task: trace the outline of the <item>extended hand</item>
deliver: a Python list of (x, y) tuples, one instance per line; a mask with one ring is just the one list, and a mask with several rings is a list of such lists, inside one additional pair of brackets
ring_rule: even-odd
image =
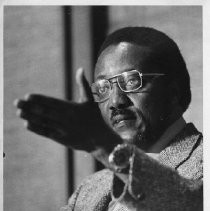
[(102, 118), (98, 107), (96, 103), (94, 103), (92, 94), (88, 83), (85, 77), (82, 69), (79, 69), (76, 77), (79, 88), (80, 94), (80, 103), (71, 102), (58, 99), (42, 95), (34, 94), (30, 95), (24, 100), (20, 100), (16, 101), (16, 105), (19, 110), (19, 116), (27, 121), (26, 127), (31, 131), (44, 136), (52, 139), (68, 147), (81, 150), (89, 151), (89, 152), (101, 147), (109, 147), (109, 145), (116, 145), (119, 140), (113, 132), (105, 123)]

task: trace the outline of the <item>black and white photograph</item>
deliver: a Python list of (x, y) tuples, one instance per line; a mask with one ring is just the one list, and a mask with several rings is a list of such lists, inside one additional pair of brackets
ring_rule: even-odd
[(205, 126), (204, 95), (204, 65), (205, 61), (204, 52), (204, 6), (200, 4), (180, 4), (140, 5), (78, 4), (46, 5), (36, 4), (8, 5), (4, 4), (2, 9), (3, 13), (3, 102), (3, 200), (3, 211), (50, 211), (54, 210), (63, 211), (204, 211), (203, 174), (203, 139)]

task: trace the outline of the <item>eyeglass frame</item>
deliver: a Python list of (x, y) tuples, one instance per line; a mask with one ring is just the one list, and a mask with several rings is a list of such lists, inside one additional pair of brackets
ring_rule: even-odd
[[(134, 70), (126, 71), (124, 72), (113, 76), (107, 79), (98, 79), (101, 80), (107, 80), (109, 83), (111, 88), (110, 90), (114, 89), (113, 88), (112, 84), (117, 83), (118, 86), (122, 92), (126, 93), (130, 93), (135, 92), (143, 86), (142, 79), (143, 76), (163, 76), (166, 74), (162, 73), (142, 73), (138, 71), (140, 70), (132, 69)], [(128, 72), (135, 72), (139, 74), (141, 81), (141, 86), (140, 86), (137, 88), (133, 90), (123, 90), (119, 84), (119, 82), (118, 77), (122, 75), (123, 73), (127, 73)], [(100, 103), (106, 101), (108, 98), (109, 100), (110, 94), (109, 97), (104, 99), (100, 101), (95, 101), (98, 103)], [(112, 82), (111, 80), (113, 79), (116, 78), (116, 81)], [(92, 83), (91, 87), (96, 83), (95, 81), (94, 83)]]

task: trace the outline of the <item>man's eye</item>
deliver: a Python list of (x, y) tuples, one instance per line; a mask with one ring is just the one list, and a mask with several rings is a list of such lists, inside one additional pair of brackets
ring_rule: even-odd
[(100, 94), (103, 94), (107, 92), (108, 88), (105, 86), (103, 87), (99, 87), (98, 91), (99, 91)]
[(134, 79), (130, 79), (126, 84), (126, 86), (134, 86), (138, 84), (138, 80)]
[(106, 80), (100, 80), (102, 81), (98, 81), (97, 86), (97, 90), (98, 94), (103, 94), (107, 93), (110, 87), (109, 82)]

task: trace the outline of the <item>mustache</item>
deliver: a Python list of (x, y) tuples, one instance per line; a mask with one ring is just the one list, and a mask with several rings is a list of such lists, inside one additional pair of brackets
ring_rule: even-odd
[(135, 117), (135, 113), (132, 111), (128, 109), (114, 109), (111, 114), (111, 118), (109, 119), (113, 120), (116, 116), (121, 115), (131, 116)]

